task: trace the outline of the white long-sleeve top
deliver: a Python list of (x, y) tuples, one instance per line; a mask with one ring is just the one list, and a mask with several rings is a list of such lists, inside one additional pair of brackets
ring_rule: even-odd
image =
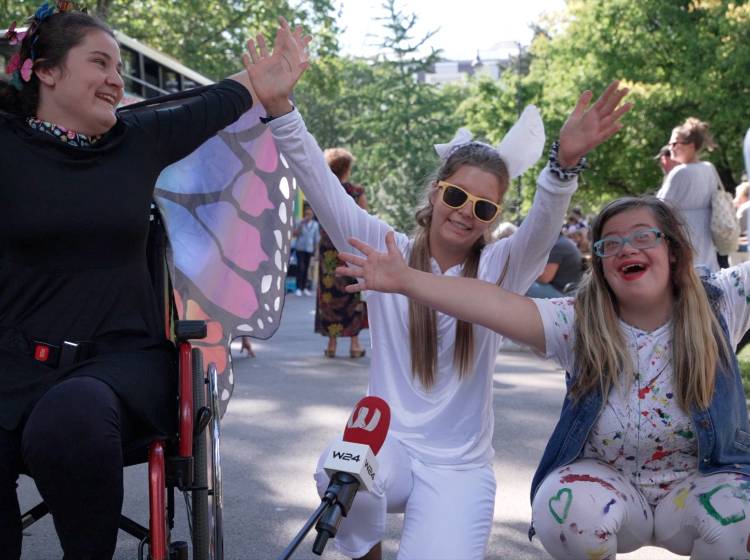
[[(474, 370), (461, 381), (453, 364), (456, 318), (437, 313), (438, 357), (435, 384), (427, 391), (412, 373), (409, 340), (408, 299), (398, 294), (370, 292), (367, 299), (371, 333), (372, 353), (368, 393), (385, 399), (391, 407), (391, 423), (388, 437), (396, 437), (414, 457), (427, 464), (448, 466), (452, 468), (471, 468), (489, 463), (494, 455), (492, 444), (494, 417), (492, 406), (494, 366), (501, 336), (483, 327), (474, 326)], [(327, 166), (322, 153), (314, 138), (309, 134), (297, 110), (269, 122), (277, 145), (301, 186), (317, 217), (339, 251), (354, 252), (346, 239), (355, 237), (384, 252), (386, 232), (392, 229), (388, 224), (359, 208)], [(538, 187), (531, 211), (516, 233), (484, 247), (480, 259), (478, 278), (496, 283), (508, 259), (509, 263), (503, 287), (523, 294), (542, 271), (550, 250), (558, 236), (571, 197), (577, 186), (577, 180), (563, 182), (545, 168), (538, 180)], [(396, 233), (397, 246), (407, 260), (413, 241), (402, 233)], [(433, 258), (432, 271), (436, 275), (461, 276), (462, 264), (442, 272)]]

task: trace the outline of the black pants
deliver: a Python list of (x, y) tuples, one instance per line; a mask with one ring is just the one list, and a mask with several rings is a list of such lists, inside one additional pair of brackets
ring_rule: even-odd
[(19, 506), (16, 491), (19, 473), (25, 471), (33, 478), (40, 493), (50, 509), (66, 560), (90, 560), (111, 559), (115, 551), (119, 518), (123, 500), (123, 443), (136, 438), (136, 424), (123, 408), (117, 396), (107, 384), (95, 378), (79, 377), (65, 380), (48, 391), (34, 406), (24, 423), (14, 431), (0, 430), (0, 552), (1, 558), (20, 559), (22, 537)]
[(297, 274), (296, 279), (297, 285), (297, 289), (302, 290), (307, 289), (307, 282), (309, 266), (312, 253), (301, 251), (297, 251)]

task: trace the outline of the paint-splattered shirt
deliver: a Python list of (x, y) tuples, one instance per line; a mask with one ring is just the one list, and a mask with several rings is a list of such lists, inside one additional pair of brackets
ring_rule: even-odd
[[(633, 380), (623, 380), (623, 386), (612, 390), (603, 411), (592, 428), (583, 451), (583, 457), (598, 459), (612, 466), (627, 476), (644, 494), (653, 506), (677, 483), (697, 470), (697, 441), (690, 417), (678, 406), (673, 384), (672, 355), (672, 322), (668, 323), (648, 333), (620, 321), (620, 326), (636, 371)], [(750, 262), (720, 271), (711, 277), (711, 282), (723, 290), (721, 309), (729, 327), (733, 347), (750, 326)], [(572, 298), (535, 300), (544, 324), (547, 356), (554, 359), (568, 371), (573, 371), (574, 310)]]

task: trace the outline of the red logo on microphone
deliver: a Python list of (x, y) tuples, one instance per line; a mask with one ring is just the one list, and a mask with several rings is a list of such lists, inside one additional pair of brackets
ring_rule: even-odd
[(373, 396), (369, 396), (360, 400), (355, 407), (347, 423), (344, 433), (344, 441), (368, 445), (372, 450), (374, 454), (378, 453), (384, 442), (390, 423), (390, 408), (384, 400)]

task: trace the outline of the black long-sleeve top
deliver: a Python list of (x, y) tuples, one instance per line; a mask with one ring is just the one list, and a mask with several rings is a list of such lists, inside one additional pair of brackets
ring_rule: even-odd
[[(0, 428), (13, 429), (42, 393), (61, 379), (73, 375), (90, 375), (107, 381), (129, 407), (156, 429), (165, 433), (174, 422), (172, 355), (164, 341), (163, 328), (149, 276), (146, 258), (149, 211), (156, 179), (164, 167), (182, 158), (249, 109), (253, 101), (244, 86), (227, 79), (176, 106), (152, 107), (124, 113), (100, 141), (88, 148), (70, 147), (51, 135), (32, 129), (22, 118), (5, 115), (0, 117), (0, 250), (3, 262), (0, 268)], [(97, 342), (97, 356), (66, 369), (54, 369), (33, 359), (30, 346), (33, 339), (48, 342), (87, 340)]]

